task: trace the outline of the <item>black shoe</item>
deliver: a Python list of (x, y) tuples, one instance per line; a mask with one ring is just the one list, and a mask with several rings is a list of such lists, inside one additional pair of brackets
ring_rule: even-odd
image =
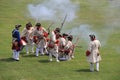
[(15, 59), (15, 61), (20, 61), (16, 59)]

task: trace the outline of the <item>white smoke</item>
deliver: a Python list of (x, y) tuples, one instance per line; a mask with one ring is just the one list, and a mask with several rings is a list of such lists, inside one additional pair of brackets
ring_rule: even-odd
[(96, 36), (98, 39), (98, 33), (90, 28), (92, 28), (92, 26), (88, 24), (81, 24), (81, 25), (75, 28), (73, 28), (67, 31), (67, 32), (71, 32), (71, 34), (78, 37), (83, 41), (85, 41), (85, 43), (88, 43), (90, 41), (89, 36), (91, 34), (97, 35)]
[(105, 45), (107, 41), (110, 37), (112, 33), (113, 35), (113, 32), (118, 31), (116, 30), (120, 29), (119, 24), (120, 26), (120, 16), (119, 11), (120, 13), (119, 9), (120, 11), (120, 1), (118, 0), (109, 0), (108, 3), (107, 7), (106, 7), (104, 15), (105, 21), (104, 25), (106, 26), (101, 30), (101, 33), (104, 33), (103, 37), (100, 37), (103, 39), (104, 43)]
[(40, 21), (44, 20), (48, 20), (55, 21), (61, 19), (63, 19), (66, 14), (68, 15), (66, 16), (68, 16), (66, 21), (70, 22), (71, 21), (75, 19), (76, 18), (76, 14), (78, 6), (79, 5), (74, 4), (69, 0), (44, 0), (43, 2), (37, 5), (31, 4), (28, 5), (28, 10), (30, 14), (30, 18), (31, 17), (35, 20), (42, 20)]
[[(103, 26), (100, 26), (102, 27), (98, 30), (95, 29), (95, 26), (90, 25), (86, 23), (87, 24), (82, 24), (78, 27), (74, 28), (71, 30), (74, 36), (75, 35), (79, 35), (83, 41), (84, 40), (86, 42), (90, 41), (89, 40), (89, 39), (88, 35), (91, 34), (95, 34), (98, 40), (99, 39), (101, 42), (103, 47), (104, 46), (108, 43), (107, 42), (112, 34), (114, 33), (112, 32), (118, 31), (119, 28), (120, 30), (119, 24), (120, 26), (120, 16), (119, 11), (120, 13), (119, 9), (120, 11), (120, 1), (118, 0), (109, 0), (109, 1), (104, 10), (102, 9), (97, 10), (98, 12), (99, 10), (100, 15), (101, 13), (103, 17), (104, 16), (103, 20), (104, 20)], [(97, 7), (99, 7), (103, 5), (98, 2), (100, 1), (96, 1), (93, 0), (89, 1), (91, 4), (91, 8), (95, 9), (96, 11), (95, 5), (96, 6)], [(98, 5), (95, 4), (100, 4)], [(94, 27), (94, 31), (93, 29)]]
[(118, 0), (109, 0), (110, 7), (112, 8), (115, 7), (113, 8), (117, 7), (115, 8), (120, 7), (120, 1)]
[[(95, 32), (95, 28), (94, 31), (93, 29), (95, 26), (90, 25), (86, 23), (87, 24), (82, 24), (76, 27), (66, 31), (67, 32), (80, 37), (80, 39), (85, 40), (83, 41), (88, 42), (89, 40), (89, 34), (95, 34), (98, 40), (99, 39), (101, 41), (102, 45), (106, 45), (107, 41), (111, 35), (113, 31), (114, 32), (119, 27), (120, 23), (120, 16), (119, 12), (120, 8), (120, 1), (118, 0), (108, 0), (108, 3), (106, 5), (101, 2), (103, 1), (91, 0), (86, 0), (88, 1), (90, 5), (89, 5), (91, 10), (96, 11), (103, 16), (104, 16), (103, 21), (103, 23), (100, 23), (104, 26), (101, 26), (100, 30), (96, 30)], [(28, 9), (30, 17), (32, 17), (34, 20), (38, 21), (37, 20), (43, 21), (41, 20), (48, 20), (53, 21), (55, 22), (59, 20), (62, 21), (65, 16), (67, 13), (67, 19), (66, 21), (70, 22), (74, 20), (77, 16), (76, 17), (76, 13), (80, 7), (76, 4), (75, 4), (69, 0), (43, 0), (43, 2), (39, 4), (35, 5), (34, 4), (30, 4), (28, 5)], [(105, 5), (104, 8), (104, 10), (102, 6)]]

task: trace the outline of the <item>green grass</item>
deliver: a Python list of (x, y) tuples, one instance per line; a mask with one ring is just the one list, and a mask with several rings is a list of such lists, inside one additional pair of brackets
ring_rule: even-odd
[[(118, 26), (111, 34), (107, 41), (105, 46), (102, 46), (101, 51), (102, 60), (100, 63), (100, 72), (89, 72), (89, 65), (87, 61), (86, 62), (85, 51), (87, 49), (86, 44), (82, 43), (79, 44), (83, 47), (81, 48), (76, 48), (75, 53), (75, 59), (74, 59), (70, 61), (63, 61), (59, 63), (57, 63), (54, 59), (53, 63), (48, 61), (48, 56), (43, 56), (35, 57), (33, 53), (27, 56), (25, 55), (25, 51), (22, 51), (22, 53), (20, 56), (20, 61), (18, 62), (11, 60), (12, 53), (11, 46), (11, 32), (14, 27), (14, 25), (19, 23), (23, 25), (24, 26), (28, 21), (34, 22), (35, 21), (25, 16), (28, 13), (26, 5), (30, 3), (34, 3), (37, 4), (37, 2), (41, 2), (39, 0), (35, 1), (36, 0), (0, 0), (0, 80), (119, 80), (120, 76), (120, 67), (119, 63), (120, 59), (120, 39), (120, 29)], [(105, 15), (102, 15), (106, 12), (105, 10), (108, 4), (108, 2), (103, 0), (98, 1), (96, 1), (101, 3), (101, 5), (96, 6), (98, 5), (91, 6), (89, 0), (73, 0), (73, 2), (74, 2), (81, 5), (80, 12), (77, 13), (78, 17), (76, 20), (76, 22), (93, 24), (92, 25), (96, 28), (94, 29), (98, 30), (105, 26), (105, 19), (106, 21), (108, 19), (108, 23), (111, 18), (106, 19)], [(114, 15), (115, 16), (111, 16), (112, 20), (110, 22), (114, 20), (117, 17)], [(48, 22), (43, 22), (45, 26), (46, 24)], [(22, 31), (23, 27), (19, 30)]]

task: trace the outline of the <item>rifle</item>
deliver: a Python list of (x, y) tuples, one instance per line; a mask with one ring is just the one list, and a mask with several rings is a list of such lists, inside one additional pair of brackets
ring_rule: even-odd
[(74, 47), (82, 48), (82, 46), (76, 46)]
[(60, 29), (61, 31), (64, 24), (67, 17), (67, 13), (64, 18), (62, 23), (61, 24)]
[(67, 34), (69, 35), (73, 32), (71, 31)]
[(74, 46), (75, 48), (79, 40), (79, 38), (78, 36), (74, 44)]
[(55, 23), (52, 22), (48, 27), (47, 30), (49, 34), (50, 32), (50, 27)]
[(79, 40), (79, 37), (77, 37), (76, 42), (73, 44), (72, 49), (72, 54), (74, 57), (74, 54), (75, 48)]

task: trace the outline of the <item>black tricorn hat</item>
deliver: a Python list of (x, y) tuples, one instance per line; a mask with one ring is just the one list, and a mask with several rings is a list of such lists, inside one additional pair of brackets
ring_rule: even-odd
[(89, 37), (94, 38), (95, 38), (95, 35), (94, 34), (90, 34)]
[(55, 31), (60, 32), (61, 29), (57, 27), (55, 30)]
[(39, 27), (42, 25), (40, 23), (35, 23), (37, 24), (34, 26)]
[(72, 37), (74, 36), (70, 35), (69, 34), (68, 39), (72, 40), (74, 38)]
[(16, 27), (14, 28), (18, 28), (23, 26), (19, 24), (18, 24), (14, 26)]
[(28, 27), (32, 27), (32, 23), (30, 22), (29, 22), (25, 25)]

